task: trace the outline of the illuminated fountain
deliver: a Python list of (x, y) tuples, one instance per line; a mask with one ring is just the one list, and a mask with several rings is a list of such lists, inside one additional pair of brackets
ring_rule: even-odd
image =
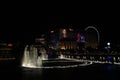
[(54, 58), (50, 59), (52, 58), (48, 59), (48, 57), (47, 52), (44, 47), (40, 47), (40, 48), (35, 47), (35, 45), (32, 45), (28, 46), (28, 44), (25, 48), (22, 62), (22, 67), (33, 68), (68, 68), (72, 67), (85, 66), (90, 65), (91, 63), (87, 61), (82, 61), (78, 59), (69, 58), (65, 57), (63, 54), (59, 54), (61, 55), (57, 58)]
[[(48, 55), (46, 53), (45, 47), (44, 49), (43, 47), (39, 49), (37, 48), (33, 45), (29, 46), (28, 45), (25, 47), (22, 63), (22, 67), (33, 68), (66, 68), (75, 67), (82, 66), (86, 66), (92, 64), (90, 62), (84, 61), (84, 62), (78, 59), (73, 59), (65, 57), (62, 53), (58, 58), (51, 59), (48, 59)], [(38, 54), (39, 53), (41, 54)], [(50, 66), (51, 65), (53, 66)]]
[(40, 48), (39, 52), (40, 54), (39, 56), (38, 54), (38, 50), (34, 45), (28, 46), (28, 44), (25, 48), (23, 57), (22, 64), (23, 67), (27, 67), (36, 68), (42, 66), (42, 62), (43, 60), (47, 60), (48, 56), (46, 53), (46, 52), (45, 48)]

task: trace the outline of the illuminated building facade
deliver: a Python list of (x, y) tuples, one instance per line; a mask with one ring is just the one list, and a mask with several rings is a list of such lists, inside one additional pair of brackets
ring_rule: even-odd
[(15, 54), (13, 52), (13, 44), (11, 43), (3, 42), (1, 43), (0, 44), (0, 61), (3, 60), (15, 60)]
[(74, 29), (70, 28), (68, 29), (62, 28), (64, 29), (60, 29), (59, 34), (59, 49), (63, 50), (76, 49), (77, 49), (77, 43), (76, 42)]
[(51, 30), (49, 36), (50, 34), (49, 39), (49, 48), (56, 50), (64, 51), (69, 50), (75, 50), (73, 51), (79, 50), (83, 50), (84, 49), (85, 39), (84, 34), (81, 33), (76, 31), (75, 29), (71, 28), (60, 28), (62, 29)]
[[(48, 35), (46, 35), (47, 37), (47, 41), (45, 41), (45, 39), (41, 37), (42, 38), (36, 38), (36, 43), (39, 43), (47, 45), (50, 50), (55, 51), (72, 51), (70, 50), (75, 51), (77, 51), (79, 53), (83, 53), (88, 49), (86, 48), (92, 47), (90, 48), (97, 49), (98, 47), (99, 41), (99, 37), (98, 37), (99, 35), (97, 29), (93, 27), (88, 27), (87, 29), (83, 31), (79, 30), (76, 30), (72, 28), (67, 28), (53, 29), (49, 31)], [(97, 31), (97, 35), (96, 33)]]

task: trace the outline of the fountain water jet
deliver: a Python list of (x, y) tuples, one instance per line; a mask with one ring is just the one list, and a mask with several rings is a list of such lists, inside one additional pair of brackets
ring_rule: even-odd
[(23, 68), (24, 67), (28, 67), (35, 68), (42, 66), (42, 62), (43, 60), (47, 60), (48, 56), (47, 56), (45, 48), (40, 48), (39, 53), (41, 54), (39, 57), (38, 52), (38, 48), (37, 48), (33, 45), (30, 46), (26, 45), (24, 52), (22, 63)]

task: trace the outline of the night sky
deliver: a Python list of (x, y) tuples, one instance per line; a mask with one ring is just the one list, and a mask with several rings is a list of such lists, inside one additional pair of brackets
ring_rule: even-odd
[(25, 9), (21, 11), (17, 10), (18, 11), (11, 10), (7, 10), (3, 11), (1, 15), (0, 16), (1, 17), (0, 20), (1, 20), (0, 25), (0, 39), (2, 40), (9, 41), (16, 41), (27, 40), (25, 41), (33, 40), (34, 38), (42, 33), (46, 32), (50, 29), (54, 29), (64, 27), (71, 27), (76, 28), (83, 29), (88, 26), (93, 26), (97, 28), (99, 30), (101, 38), (104, 41), (110, 41), (115, 43), (116, 42), (120, 43), (120, 39), (119, 36), (120, 32), (119, 25), (120, 27), (119, 20), (120, 17), (118, 11), (116, 13), (115, 9), (114, 11), (108, 10), (110, 11), (103, 10), (105, 11), (97, 10), (98, 11), (93, 10), (85, 11), (81, 11), (81, 13), (75, 14), (78, 12), (73, 12), (73, 15), (70, 10), (70, 12), (65, 12), (65, 14), (53, 14), (46, 12), (44, 12), (48, 14), (41, 13), (43, 14), (41, 14), (36, 11), (26, 11)]

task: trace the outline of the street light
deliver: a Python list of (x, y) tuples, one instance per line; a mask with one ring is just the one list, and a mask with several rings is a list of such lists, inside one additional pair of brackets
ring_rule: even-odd
[(109, 42), (107, 42), (107, 49), (109, 54), (110, 50), (111, 46), (110, 48), (111, 43)]
[(110, 42), (108, 42), (107, 45), (110, 46)]

